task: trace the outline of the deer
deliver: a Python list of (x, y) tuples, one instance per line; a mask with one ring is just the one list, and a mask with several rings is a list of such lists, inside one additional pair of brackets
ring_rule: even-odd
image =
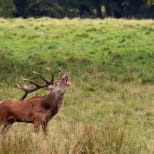
[[(46, 80), (40, 73), (34, 72), (33, 73), (38, 75), (44, 82), (45, 80), (45, 84), (41, 85), (36, 82), (33, 81), (28, 79), (24, 79), (24, 81), (29, 82), (29, 83), (34, 85), (36, 87), (32, 88), (28, 88), (27, 86), (22, 86), (21, 84), (17, 84), (17, 88), (22, 90), (24, 91), (24, 95), (19, 99), (14, 100), (10, 99), (6, 100), (2, 100), (0, 104), (0, 122), (3, 126), (2, 130), (2, 134), (6, 134), (12, 125), (13, 123), (17, 122), (32, 123), (34, 127), (34, 132), (37, 133), (39, 132), (41, 126), (45, 135), (47, 135), (47, 127), (49, 120), (50, 120), (56, 115), (60, 108), (62, 103), (63, 97), (67, 88), (70, 85), (69, 76), (61, 72), (58, 79), (54, 81), (54, 73), (51, 73), (51, 79), (50, 81)], [(30, 98), (26, 98), (28, 94), (42, 88), (44, 88), (49, 91), (48, 94), (41, 96), (35, 96)]]

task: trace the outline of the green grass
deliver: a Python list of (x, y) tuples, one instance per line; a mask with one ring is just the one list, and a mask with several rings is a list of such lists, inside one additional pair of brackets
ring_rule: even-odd
[[(2, 70), (1, 75), (15, 71), (20, 71), (24, 69), (27, 75), (33, 67), (35, 68), (42, 69), (44, 65), (55, 67), (59, 66), (69, 70), (74, 74), (75, 73), (78, 75), (94, 67), (98, 69), (98, 71), (103, 72), (108, 79), (121, 81), (126, 80), (140, 80), (144, 82), (153, 82), (154, 66), (153, 62), (154, 54), (153, 41), (154, 37), (153, 33), (154, 27), (153, 21), (119, 20), (110, 19), (102, 20), (82, 20), (78, 19), (72, 20), (65, 19), (61, 20), (43, 18), (35, 20), (31, 18), (26, 20), (18, 19), (11, 19), (7, 20), (1, 19), (0, 24), (1, 31), (0, 34), (0, 45), (1, 47), (0, 52), (1, 58), (0, 69)], [(80, 67), (81, 71), (77, 74), (76, 67)]]
[[(57, 73), (59, 67), (69, 74), (72, 84), (69, 88), (64, 98), (64, 103), (60, 111), (57, 115), (49, 124), (49, 136), (45, 139), (41, 132), (37, 137), (32, 133), (33, 129), (32, 125), (22, 124), (15, 124), (10, 130), (9, 134), (6, 137), (0, 136), (0, 154), (23, 154), (36, 153), (71, 154), (84, 153), (89, 154), (94, 153), (103, 154), (148, 154), (153, 154), (154, 150), (153, 146), (154, 142), (154, 56), (154, 22), (151, 20), (127, 20), (123, 19), (117, 20), (113, 19), (97, 20), (85, 19), (87, 20), (75, 19), (71, 20), (67, 19), (55, 19), (43, 18), (35, 19), (31, 18), (27, 19), (4, 19), (0, 18), (0, 25), (0, 99), (12, 98), (17, 99), (23, 94), (14, 87), (16, 83), (21, 82), (22, 77), (36, 79), (32, 73), (32, 69), (41, 72), (44, 76), (49, 77), (48, 73), (44, 68), (49, 67)], [(46, 91), (38, 91), (32, 95), (46, 94)]]

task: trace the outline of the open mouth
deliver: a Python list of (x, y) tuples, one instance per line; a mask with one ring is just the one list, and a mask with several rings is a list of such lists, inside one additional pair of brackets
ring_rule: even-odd
[(71, 84), (69, 80), (68, 82), (68, 78), (69, 77), (65, 78), (64, 83), (68, 86)]

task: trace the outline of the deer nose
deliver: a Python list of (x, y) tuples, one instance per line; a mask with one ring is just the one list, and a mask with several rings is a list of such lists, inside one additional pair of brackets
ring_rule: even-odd
[(71, 85), (71, 82), (69, 81), (67, 81), (66, 85), (69, 86)]

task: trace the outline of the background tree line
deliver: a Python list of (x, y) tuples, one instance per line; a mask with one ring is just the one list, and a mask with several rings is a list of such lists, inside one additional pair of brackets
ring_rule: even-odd
[(83, 18), (85, 17), (96, 18), (113, 17), (118, 18), (125, 17), (129, 18), (133, 17), (142, 18), (154, 18), (154, 0), (0, 0), (0, 16), (3, 17), (37, 17), (46, 16), (58, 18), (68, 17), (72, 18), (75, 17), (79, 17), (79, 16)]

